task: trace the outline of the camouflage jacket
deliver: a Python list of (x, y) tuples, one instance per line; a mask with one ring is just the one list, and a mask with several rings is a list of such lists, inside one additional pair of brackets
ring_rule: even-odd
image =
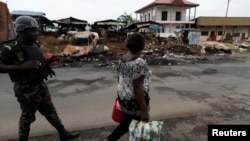
[[(6, 41), (0, 44), (0, 64), (13, 65), (15, 65), (23, 63), (25, 61), (26, 61), (24, 52), (23, 51), (16, 38), (12, 40)], [(47, 79), (48, 75), (49, 76), (55, 75), (54, 71), (51, 68), (49, 64), (44, 57), (45, 67), (38, 69), (22, 70), (13, 72), (9, 72), (10, 77), (13, 82), (28, 82), (33, 83), (40, 82), (44, 79)]]
[(19, 45), (18, 46), (18, 41), (15, 39), (11, 40), (9, 40), (1, 43), (0, 46), (0, 64), (18, 64), (22, 63), (25, 59), (24, 54), (21, 49)]

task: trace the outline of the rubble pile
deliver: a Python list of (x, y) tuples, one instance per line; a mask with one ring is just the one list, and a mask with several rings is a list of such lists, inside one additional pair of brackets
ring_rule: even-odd
[[(143, 50), (142, 57), (147, 60), (150, 65), (175, 65), (191, 63), (202, 62), (208, 62), (212, 60), (214, 62), (216, 58), (220, 60), (224, 60), (217, 57), (210, 58), (213, 56), (219, 55), (219, 56), (236, 54), (241, 52), (242, 50), (239, 49), (239, 47), (232, 44), (227, 44), (216, 42), (204, 42), (198, 45), (191, 45), (177, 44), (170, 42), (172, 43), (160, 44), (151, 44), (147, 43), (145, 49)], [(105, 40), (104, 44), (109, 47), (109, 51), (107, 53), (95, 54), (85, 56), (77, 57), (63, 56), (62, 53), (65, 47), (69, 42), (69, 40), (58, 40), (57, 38), (48, 36), (44, 36), (39, 39), (42, 44), (42, 48), (44, 52), (48, 52), (55, 55), (57, 59), (56, 65), (63, 65), (71, 63), (76, 64), (81, 65), (86, 62), (90, 62), (95, 63), (100, 67), (109, 66), (114, 67), (119, 57), (123, 55), (127, 50), (125, 47), (125, 43), (120, 41), (111, 41)], [(59, 57), (62, 60), (58, 60)]]

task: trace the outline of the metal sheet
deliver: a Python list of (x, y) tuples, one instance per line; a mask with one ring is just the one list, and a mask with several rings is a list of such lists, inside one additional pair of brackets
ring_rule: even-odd
[(0, 2), (0, 42), (7, 40), (14, 39), (16, 37), (16, 33), (14, 27), (13, 22), (11, 18), (11, 14), (10, 16), (9, 10), (6, 4), (2, 2)]

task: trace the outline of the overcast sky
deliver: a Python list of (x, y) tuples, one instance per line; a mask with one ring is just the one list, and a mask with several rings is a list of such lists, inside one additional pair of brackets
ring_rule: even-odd
[[(69, 17), (73, 17), (81, 19), (86, 20), (90, 23), (100, 20), (113, 19), (117, 19), (121, 15), (125, 13), (130, 14), (136, 19), (135, 11), (148, 4), (155, 0), (0, 0), (1, 1), (7, 3), (10, 12), (13, 10), (23, 10), (40, 12), (44, 12), (47, 18), (51, 20), (55, 20)], [(201, 5), (196, 9), (196, 17), (203, 16), (226, 16), (226, 9), (228, 0), (188, 0)], [(228, 16), (245, 17), (250, 17), (250, 5), (249, 0), (230, 0), (228, 14)]]

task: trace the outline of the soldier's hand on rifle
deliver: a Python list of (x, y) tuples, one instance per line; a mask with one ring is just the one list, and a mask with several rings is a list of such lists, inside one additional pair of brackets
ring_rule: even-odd
[(37, 68), (37, 69), (41, 67), (42, 63), (41, 65), (41, 62), (37, 61), (27, 61), (21, 64), (21, 66), (22, 68), (20, 69), (26, 69)]

